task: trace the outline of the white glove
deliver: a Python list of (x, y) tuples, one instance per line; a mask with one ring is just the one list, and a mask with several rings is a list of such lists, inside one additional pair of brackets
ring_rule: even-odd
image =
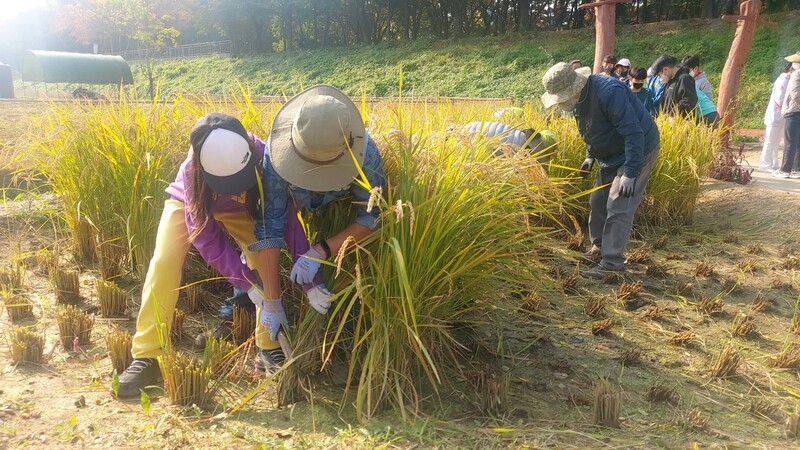
[(320, 267), (320, 260), (325, 260), (324, 256), (319, 254), (314, 248), (312, 248), (304, 254), (295, 262), (290, 275), (290, 279), (296, 283), (301, 285), (313, 282), (313, 279)]
[(321, 285), (315, 286), (306, 292), (311, 307), (319, 313), (324, 315), (327, 314), (329, 308), (333, 297), (333, 293), (329, 292), (323, 284), (319, 284)]

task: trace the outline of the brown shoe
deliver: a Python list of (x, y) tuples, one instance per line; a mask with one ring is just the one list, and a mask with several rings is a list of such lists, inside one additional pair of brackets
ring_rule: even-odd
[(205, 348), (209, 335), (215, 339), (220, 340), (230, 340), (233, 335), (232, 329), (234, 323), (230, 320), (221, 320), (218, 324), (215, 330), (211, 333), (202, 333), (196, 336), (193, 344), (198, 348)]

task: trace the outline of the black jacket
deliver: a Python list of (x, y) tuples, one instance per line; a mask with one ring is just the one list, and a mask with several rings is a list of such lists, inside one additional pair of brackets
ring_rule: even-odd
[(663, 96), (660, 103), (664, 113), (673, 116), (677, 114), (684, 116), (689, 116), (694, 113), (698, 102), (695, 81), (686, 68), (681, 67), (676, 73), (674, 77), (666, 84)]

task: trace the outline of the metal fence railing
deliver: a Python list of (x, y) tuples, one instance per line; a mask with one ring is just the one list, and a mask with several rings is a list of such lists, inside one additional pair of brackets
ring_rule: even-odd
[(181, 45), (174, 47), (159, 49), (143, 49), (131, 50), (119, 53), (126, 61), (133, 62), (145, 60), (149, 59), (162, 60), (189, 59), (215, 55), (230, 55), (232, 51), (232, 43), (229, 39), (225, 41), (220, 41)]

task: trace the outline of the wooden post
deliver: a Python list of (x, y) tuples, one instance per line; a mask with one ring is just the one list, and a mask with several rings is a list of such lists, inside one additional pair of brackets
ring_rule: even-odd
[(621, 3), (628, 3), (630, 0), (600, 0), (591, 3), (578, 6), (581, 9), (595, 8), (595, 19), (596, 39), (595, 56), (593, 68), (593, 73), (598, 73), (602, 72), (602, 67), (603, 59), (606, 55), (614, 53), (616, 41), (615, 27), (616, 11), (616, 4)]
[[(717, 107), (719, 113), (728, 129), (733, 123), (733, 112), (736, 96), (740, 89), (740, 84), (743, 68), (752, 45), (757, 24), (758, 13), (761, 6), (761, 0), (745, 0), (740, 5), (740, 16), (722, 16), (723, 21), (737, 21), (737, 29), (721, 77)], [(727, 137), (724, 140), (727, 145)]]

